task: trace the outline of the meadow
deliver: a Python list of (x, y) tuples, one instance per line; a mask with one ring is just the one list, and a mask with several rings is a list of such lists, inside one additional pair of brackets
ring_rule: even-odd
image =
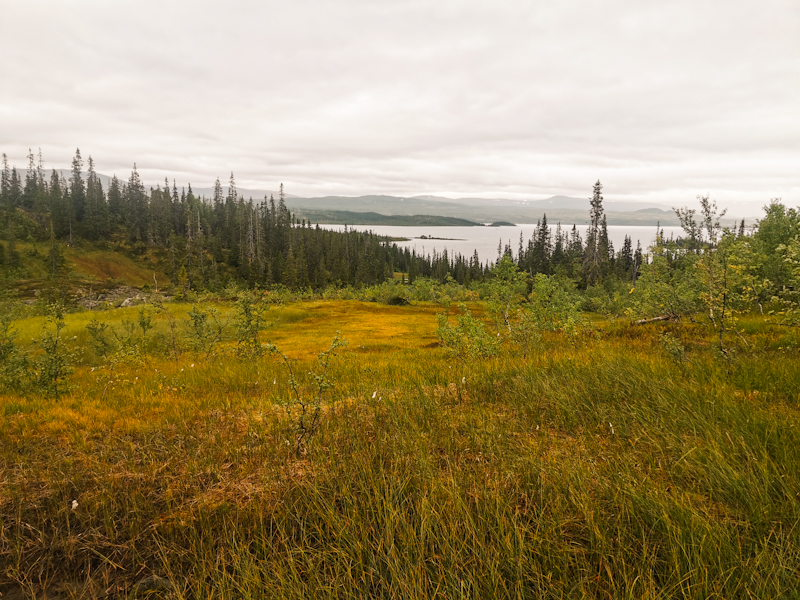
[[(427, 301), (392, 307), (379, 302), (316, 299), (268, 306), (256, 349), (236, 345), (232, 320), (219, 340), (190, 338), (194, 305), (175, 301), (148, 308), (151, 328), (135, 329), (140, 307), (67, 314), (61, 335), (75, 369), (58, 398), (35, 393), (0, 395), (0, 597), (96, 598), (139, 597), (206, 598), (797, 598), (800, 575), (800, 358), (795, 331), (760, 316), (742, 316), (723, 356), (716, 347), (713, 329), (689, 320), (635, 326), (629, 320), (596, 318), (576, 335), (548, 331), (528, 345), (507, 342), (492, 356), (456, 356), (440, 343), (436, 328), (441, 306)], [(39, 315), (14, 320), (20, 347), (31, 349), (47, 322)], [(103, 356), (87, 327), (93, 319), (118, 331), (118, 351)], [(236, 304), (222, 298), (203, 303), (222, 322), (231, 317)], [(466, 303), (476, 318), (486, 318), (484, 302)], [(336, 337), (348, 343), (324, 355)]]

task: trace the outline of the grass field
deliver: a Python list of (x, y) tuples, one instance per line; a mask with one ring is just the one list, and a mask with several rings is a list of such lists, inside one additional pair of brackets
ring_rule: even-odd
[[(495, 357), (466, 361), (453, 358), (436, 341), (436, 304), (396, 307), (351, 301), (316, 301), (271, 308), (267, 316), (272, 325), (263, 335), (292, 359), (300, 398), (311, 399), (321, 368), (316, 359), (337, 333), (349, 343), (330, 362), (319, 428), (306, 444), (297, 445), (298, 408), (287, 368), (277, 356), (241, 359), (228, 341), (206, 357), (185, 347), (179, 354), (171, 350), (168, 312), (157, 313), (142, 352), (113, 367), (90, 351), (86, 326), (92, 316), (116, 326), (135, 319), (138, 308), (68, 315), (64, 337), (77, 354), (71, 392), (59, 398), (0, 396), (0, 591), (5, 597), (348, 598), (800, 598), (800, 357), (793, 333), (756, 317), (743, 319), (727, 360), (716, 354), (711, 332), (697, 324), (636, 326), (602, 322), (573, 340), (547, 333), (540, 347), (524, 355), (511, 346)], [(42, 318), (15, 322), (23, 347), (40, 334)], [(166, 304), (167, 310), (184, 329), (189, 304)], [(686, 351), (671, 354), (658, 335), (668, 331)], [(147, 591), (135, 585), (154, 574), (161, 588)], [(230, 310), (229, 303), (218, 303), (220, 315)]]

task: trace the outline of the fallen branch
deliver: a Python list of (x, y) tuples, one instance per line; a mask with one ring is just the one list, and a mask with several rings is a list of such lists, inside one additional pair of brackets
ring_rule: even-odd
[(676, 315), (663, 315), (661, 316), (655, 317), (647, 319), (643, 319), (635, 321), (633, 325), (641, 325), (659, 321), (668, 321), (676, 319)]

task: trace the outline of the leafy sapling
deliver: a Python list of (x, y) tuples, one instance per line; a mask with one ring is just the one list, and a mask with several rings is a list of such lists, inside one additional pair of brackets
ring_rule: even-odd
[(143, 306), (139, 308), (137, 315), (137, 324), (141, 332), (142, 343), (144, 343), (148, 331), (154, 328), (152, 321), (152, 311)]
[(519, 317), (520, 305), (525, 299), (528, 275), (522, 272), (508, 255), (503, 255), (491, 271), (492, 277), (488, 283), (489, 298), (488, 307), (495, 320), (499, 332), (510, 337), (513, 335), (514, 321)]
[(287, 414), (293, 420), (295, 439), (295, 453), (299, 456), (305, 453), (310, 440), (320, 427), (321, 423), (323, 403), (332, 385), (327, 374), (331, 359), (337, 355), (337, 349), (347, 346), (347, 341), (340, 338), (337, 332), (328, 349), (318, 354), (318, 366), (316, 370), (307, 372), (311, 384), (303, 387), (296, 377), (292, 361), (274, 345), (270, 344), (266, 345), (267, 350), (281, 359), (288, 372), (289, 396), (285, 402)]
[(58, 399), (67, 388), (64, 383), (66, 379), (74, 370), (71, 366), (73, 353), (66, 348), (62, 335), (62, 330), (66, 327), (64, 305), (59, 303), (49, 305), (47, 318), (43, 328), (43, 332), (37, 343), (43, 351), (42, 355), (37, 359), (35, 366), (36, 386), (41, 393)]
[(452, 356), (465, 362), (481, 357), (491, 356), (497, 353), (500, 345), (498, 338), (488, 333), (482, 321), (471, 314), (465, 304), (460, 305), (462, 314), (455, 316), (455, 323), (451, 323), (448, 303), (447, 310), (438, 315), (438, 325), (436, 333), (441, 343), (449, 352)]
[(96, 355), (101, 358), (105, 357), (113, 347), (113, 343), (108, 336), (109, 332), (109, 327), (107, 323), (101, 323), (95, 315), (87, 325), (86, 328), (91, 337), (91, 345)]
[(163, 304), (160, 300), (154, 300), (154, 306), (156, 311), (167, 319), (170, 335), (170, 352), (177, 367), (181, 350), (179, 340), (177, 320), (173, 314)]
[(188, 340), (192, 349), (196, 352), (203, 355), (207, 360), (213, 354), (223, 339), (231, 319), (227, 316), (222, 318), (219, 311), (213, 308), (206, 309), (197, 304), (186, 314), (189, 320), (188, 329)]
[(666, 331), (665, 333), (659, 334), (659, 341), (662, 347), (674, 362), (680, 365), (684, 364), (685, 356), (685, 348), (680, 339)]
[(261, 297), (255, 298), (250, 293), (244, 292), (237, 303), (234, 324), (236, 330), (237, 354), (242, 358), (250, 359), (261, 357), (270, 349), (260, 341), (260, 333), (268, 328), (272, 323), (267, 321), (266, 317), (270, 307)]

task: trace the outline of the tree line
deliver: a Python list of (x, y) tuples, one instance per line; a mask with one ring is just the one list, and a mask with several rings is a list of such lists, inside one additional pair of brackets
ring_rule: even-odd
[(22, 265), (16, 247), (18, 240), (51, 241), (51, 271), (59, 269), (59, 244), (74, 244), (79, 241), (106, 242), (110, 240), (136, 255), (151, 249), (158, 250), (174, 284), (197, 290), (218, 288), (232, 281), (249, 285), (284, 285), (290, 288), (319, 288), (329, 285), (370, 285), (384, 281), (398, 271), (411, 279), (422, 276), (443, 278), (448, 274), (461, 280), (484, 277), (487, 267), (476, 261), (436, 253), (424, 256), (402, 249), (373, 233), (350, 230), (339, 232), (324, 230), (294, 216), (286, 207), (283, 184), (277, 199), (271, 195), (255, 202), (239, 193), (232, 173), (226, 191), (217, 179), (211, 199), (196, 196), (190, 184), (179, 191), (175, 181), (146, 190), (135, 165), (127, 182), (114, 176), (105, 190), (90, 156), (86, 165), (77, 149), (68, 178), (54, 168), (48, 176), (41, 157), (29, 152), (29, 166), (23, 175), (3, 157), (0, 203), (4, 214), (0, 228), (6, 247), (1, 247), (4, 266), (13, 271)]
[[(372, 233), (348, 230), (336, 233), (296, 218), (287, 207), (282, 183), (277, 199), (271, 195), (255, 201), (239, 193), (232, 173), (225, 190), (217, 178), (211, 198), (197, 196), (190, 185), (179, 190), (174, 181), (146, 189), (134, 164), (129, 178), (123, 181), (114, 176), (105, 190), (91, 157), (85, 162), (77, 149), (68, 176), (54, 169), (46, 173), (41, 155), (29, 151), (27, 168), (22, 174), (3, 157), (0, 186), (0, 233), (6, 244), (0, 244), (0, 260), (6, 273), (18, 273), (21, 265), (17, 241), (49, 242), (48, 270), (55, 277), (64, 266), (62, 247), (82, 241), (110, 244), (133, 254), (155, 253), (176, 287), (186, 290), (216, 290), (233, 282), (250, 286), (282, 285), (292, 289), (374, 285), (401, 273), (408, 282), (423, 276), (442, 282), (451, 279), (463, 285), (491, 279), (493, 263), (480, 261), (476, 251), (471, 257), (445, 252), (421, 255)], [(510, 244), (499, 245), (497, 260), (508, 256), (523, 273), (551, 275), (573, 281), (579, 289), (605, 288), (609, 292), (636, 281), (657, 257), (671, 270), (684, 268), (690, 261), (685, 255), (702, 253), (719, 244), (712, 214), (697, 224), (694, 211), (676, 209), (686, 234), (677, 240), (665, 240), (660, 230), (653, 245), (645, 251), (628, 236), (617, 252), (609, 240), (601, 181), (596, 181), (589, 199), (589, 226), (583, 239), (576, 227), (551, 229), (544, 214), (528, 241), (521, 236), (515, 253)], [(755, 243), (769, 235), (763, 222), (751, 232)], [(765, 268), (773, 278), (778, 270), (774, 258), (764, 258)], [(776, 218), (779, 204), (767, 209), (767, 224)], [(795, 225), (783, 226), (786, 231), (796, 228), (793, 210), (782, 215)], [(745, 236), (743, 221), (734, 237)], [(789, 243), (785, 234), (775, 246)]]

